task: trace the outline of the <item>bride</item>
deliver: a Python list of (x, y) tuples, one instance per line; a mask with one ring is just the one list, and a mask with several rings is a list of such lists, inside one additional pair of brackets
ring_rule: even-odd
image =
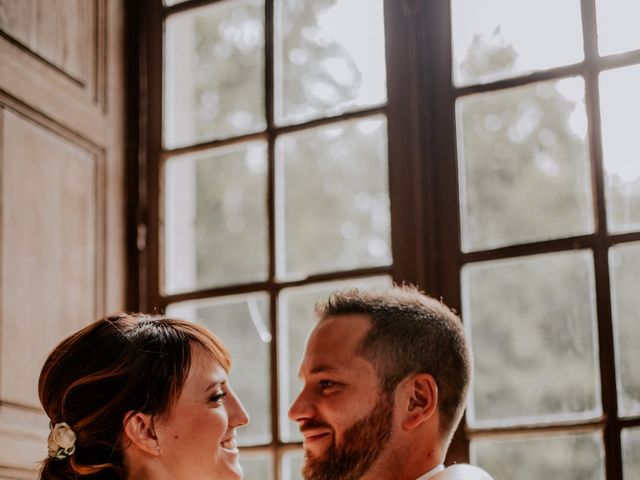
[(44, 364), (39, 381), (39, 397), (51, 424), (48, 457), (43, 463), (40, 480), (87, 479), (185, 480), (204, 479), (236, 480), (242, 478), (235, 429), (248, 423), (247, 413), (231, 388), (227, 377), (230, 367), (230, 353), (216, 336), (197, 324), (173, 319), (122, 314), (101, 319), (66, 339), (54, 349)]

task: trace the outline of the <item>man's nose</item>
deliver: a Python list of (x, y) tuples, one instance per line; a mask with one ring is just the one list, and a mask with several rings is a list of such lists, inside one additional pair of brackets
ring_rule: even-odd
[(315, 407), (311, 398), (306, 389), (304, 387), (291, 406), (288, 412), (289, 418), (294, 421), (299, 422), (307, 420), (311, 418), (315, 415)]

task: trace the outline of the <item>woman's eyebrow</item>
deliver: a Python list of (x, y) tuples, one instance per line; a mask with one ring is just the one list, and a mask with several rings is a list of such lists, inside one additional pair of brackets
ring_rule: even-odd
[(213, 383), (212, 383), (205, 389), (205, 393), (206, 393), (215, 388), (223, 386), (226, 384), (226, 380), (220, 380), (222, 381), (217, 381)]

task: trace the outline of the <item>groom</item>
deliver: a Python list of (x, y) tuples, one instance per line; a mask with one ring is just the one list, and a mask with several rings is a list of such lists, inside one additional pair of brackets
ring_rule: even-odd
[(320, 321), (309, 337), (299, 373), (305, 385), (290, 409), (288, 417), (297, 422), (304, 438), (305, 461), (303, 471), (304, 480), (399, 480), (492, 479), (483, 470), (467, 465), (460, 465), (444, 469), (443, 460), (454, 432), (461, 419), (465, 405), (472, 367), (470, 353), (459, 318), (443, 304), (411, 287), (394, 287), (382, 292), (352, 290), (335, 292), (326, 303), (315, 306)]

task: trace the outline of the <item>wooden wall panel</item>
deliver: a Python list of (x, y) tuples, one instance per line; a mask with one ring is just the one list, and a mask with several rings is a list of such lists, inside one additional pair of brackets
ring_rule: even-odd
[(40, 413), (20, 407), (7, 405), (0, 405), (0, 436), (2, 448), (0, 450), (0, 480), (11, 479), (35, 479), (34, 471), (38, 469), (39, 465), (46, 455), (47, 423), (46, 417)]
[(96, 2), (92, 0), (1, 0), (0, 5), (0, 30), (30, 51), (80, 83), (84, 85), (91, 82), (94, 71), (97, 26), (96, 17)]
[[(109, 0), (105, 6), (98, 1), (101, 23), (98, 28), (104, 45), (98, 48), (99, 66), (97, 70), (99, 74), (98, 84), (102, 90), (103, 112), (101, 140), (95, 142), (104, 154), (104, 179), (97, 189), (104, 189), (103, 196), (105, 203), (103, 207), (105, 228), (104, 237), (104, 255), (101, 266), (102, 274), (98, 278), (104, 283), (98, 287), (104, 292), (104, 302), (101, 314), (124, 310), (126, 306), (126, 292), (128, 269), (137, 267), (128, 264), (126, 250), (126, 210), (135, 207), (127, 205), (125, 167), (127, 127), (124, 116), (126, 100), (125, 83), (125, 64), (124, 55), (125, 49), (137, 48), (136, 45), (124, 45), (124, 13), (127, 2), (123, 0)], [(129, 125), (129, 128), (137, 129), (137, 125)], [(130, 158), (134, 163), (138, 158)]]
[(58, 341), (96, 316), (96, 259), (103, 257), (99, 246), (101, 220), (100, 201), (96, 194), (99, 171), (96, 154), (84, 150), (28, 119), (5, 109), (2, 118), (2, 223), (3, 238), (0, 258), (2, 277), (2, 287), (0, 359), (0, 398), (6, 402), (38, 408), (36, 379), (46, 355)]
[(37, 378), (44, 359), (54, 345), (71, 332), (107, 313), (125, 309), (127, 267), (125, 241), (125, 117), (124, 0), (0, 0), (0, 447), (0, 479), (36, 479), (38, 464), (46, 455), (47, 417), (43, 414), (37, 397)]
[[(115, 66), (115, 73), (122, 73), (119, 67), (123, 57), (121, 52), (117, 52), (116, 61), (105, 50), (116, 42), (122, 43), (122, 35), (117, 35), (113, 40), (108, 34), (111, 25), (122, 22), (122, 0), (109, 1), (103, 0), (0, 0), (0, 88), (7, 86), (6, 91), (18, 100), (33, 107), (44, 114), (99, 145), (106, 143), (109, 132), (104, 126), (105, 116), (110, 116), (108, 95), (115, 91), (112, 73), (107, 70), (107, 65)], [(124, 82), (118, 81), (117, 88), (122, 90)]]

